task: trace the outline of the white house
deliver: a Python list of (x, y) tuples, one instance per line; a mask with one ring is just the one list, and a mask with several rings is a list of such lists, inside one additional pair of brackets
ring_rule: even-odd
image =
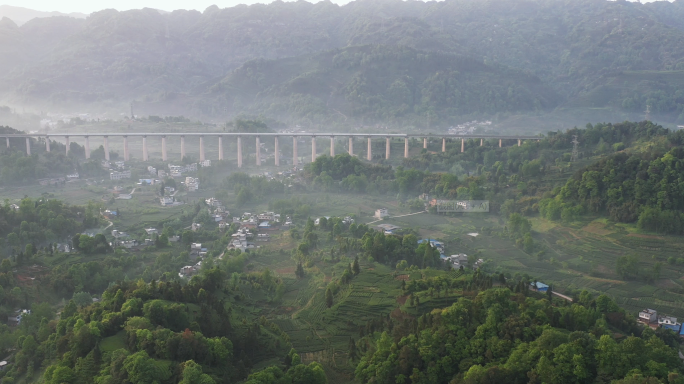
[(174, 202), (174, 197), (172, 196), (161, 196), (160, 199), (160, 204), (163, 206), (172, 205)]
[(639, 313), (639, 320), (648, 323), (654, 323), (658, 320), (657, 311), (652, 309), (645, 309)]
[(667, 325), (678, 325), (676, 317), (667, 316), (663, 316), (658, 318), (658, 323), (660, 326)]
[(110, 172), (110, 179), (112, 180), (116, 180), (127, 179), (131, 178), (131, 173), (130, 169), (125, 171), (116, 171)]
[(145, 230), (148, 235), (158, 234), (158, 230), (155, 228), (148, 228), (146, 229)]
[(380, 219), (382, 219), (389, 216), (389, 213), (387, 208), (376, 209), (374, 217)]

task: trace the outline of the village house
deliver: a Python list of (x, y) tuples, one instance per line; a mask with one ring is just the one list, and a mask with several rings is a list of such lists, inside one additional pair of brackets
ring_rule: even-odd
[(196, 231), (200, 229), (201, 229), (202, 226), (201, 223), (192, 223), (191, 228), (192, 231)]
[(257, 241), (269, 241), (270, 239), (270, 235), (268, 234), (258, 234), (257, 237)]
[[(322, 218), (318, 218), (314, 221), (314, 225), (320, 225), (320, 222), (323, 217), (321, 217)], [(329, 216), (325, 216), (324, 218), (327, 220), (331, 219), (330, 218)]]
[(378, 219), (382, 219), (386, 217), (389, 217), (389, 212), (387, 208), (376, 209), (374, 217)]
[(639, 321), (646, 323), (646, 324), (655, 323), (658, 321), (657, 311), (652, 309), (645, 309), (639, 313), (638, 317)]
[(160, 203), (162, 206), (173, 205), (174, 201), (174, 197), (172, 196), (161, 196), (160, 199)]
[(126, 170), (124, 171), (116, 171), (110, 172), (110, 179), (113, 180), (130, 179), (131, 177), (131, 172), (130, 170)]
[(547, 292), (549, 287), (549, 286), (543, 283), (537, 281), (537, 282), (530, 283), (530, 287), (533, 291), (540, 292)]
[(189, 191), (196, 191), (199, 189), (199, 185), (200, 183), (198, 178), (188, 177), (186, 177), (185, 182), (186, 189)]
[(145, 230), (147, 234), (147, 235), (151, 235), (158, 234), (158, 230), (155, 228), (147, 228)]
[(31, 310), (24, 309), (20, 309), (15, 311), (13, 316), (9, 316), (8, 319), (8, 325), (12, 326), (16, 326), (20, 325), (23, 316), (27, 315), (31, 313)]

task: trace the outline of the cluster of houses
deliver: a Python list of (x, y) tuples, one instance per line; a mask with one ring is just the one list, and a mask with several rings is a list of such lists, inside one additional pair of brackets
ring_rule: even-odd
[(227, 220), (230, 220), (230, 211), (224, 207), (223, 203), (217, 199), (213, 198), (206, 198), (205, 201), (208, 206), (208, 212), (212, 217), (214, 221), (218, 223), (219, 229), (223, 230), (229, 225)]
[[(231, 222), (239, 224), (241, 228), (265, 230), (275, 230), (280, 223), (281, 215), (273, 212), (265, 212), (258, 214), (253, 214), (246, 212), (240, 217), (233, 217)], [(286, 223), (291, 226), (292, 224), (290, 217), (287, 217)]]
[(638, 319), (641, 323), (653, 329), (662, 328), (669, 329), (684, 337), (684, 328), (681, 323), (677, 322), (677, 318), (670, 316), (659, 316), (656, 310), (652, 309), (644, 309), (643, 311), (639, 312)]
[(189, 177), (189, 176), (185, 178), (185, 184), (187, 191), (191, 192), (196, 191), (200, 188), (199, 187), (200, 183), (199, 178)]
[(480, 122), (475, 120), (470, 122), (469, 122), (455, 126), (448, 129), (448, 133), (457, 135), (460, 134), (474, 134), (477, 127), (480, 126), (491, 126), (493, 122), (489, 121), (484, 121)]
[(16, 326), (20, 325), (23, 316), (27, 315), (31, 313), (31, 310), (25, 309), (19, 309), (14, 312), (13, 316), (8, 316), (8, 325), (12, 326)]
[(240, 249), (243, 253), (248, 249), (256, 248), (255, 244), (252, 240), (254, 239), (254, 235), (249, 229), (245, 227), (240, 227), (237, 232), (231, 235), (233, 239), (232, 240), (228, 247), (229, 250)]
[(202, 261), (199, 261), (195, 264), (182, 267), (179, 272), (179, 276), (182, 278), (189, 278), (196, 274), (200, 269), (201, 267)]
[[(155, 235), (159, 235), (159, 231), (155, 228), (146, 228), (145, 231), (150, 238), (146, 238), (143, 242), (130, 238), (131, 236), (125, 232), (117, 230), (116, 229), (111, 231), (112, 238), (113, 236), (115, 240), (109, 244), (113, 247), (120, 246), (129, 249), (155, 245), (154, 244), (154, 240), (151, 238)], [(176, 236), (169, 237), (169, 241), (176, 242), (180, 240), (180, 236)]]
[[(429, 243), (432, 247), (437, 249), (440, 254), (440, 259), (445, 263), (451, 266), (453, 269), (468, 268), (468, 255), (463, 253), (446, 256), (444, 252), (444, 243), (435, 239), (419, 239), (417, 244)], [(480, 258), (474, 262), (472, 266), (470, 266), (473, 270), (477, 270), (484, 264), (484, 260)]]
[[(468, 255), (462, 253), (454, 255), (442, 257), (441, 258), (444, 262), (450, 265), (453, 269), (468, 268)], [(484, 264), (484, 260), (480, 258), (480, 259), (476, 260), (471, 267), (473, 270), (477, 270)]]
[(190, 278), (198, 272), (201, 268), (202, 263), (202, 259), (208, 252), (207, 248), (202, 247), (202, 243), (192, 243), (190, 246), (190, 250), (189, 257), (192, 262), (198, 261), (195, 264), (182, 267), (179, 272), (179, 277), (184, 278)]
[(181, 177), (183, 173), (197, 171), (198, 167), (198, 163), (194, 163), (183, 166), (181, 166), (170, 164), (168, 164), (169, 171), (169, 175), (172, 177)]

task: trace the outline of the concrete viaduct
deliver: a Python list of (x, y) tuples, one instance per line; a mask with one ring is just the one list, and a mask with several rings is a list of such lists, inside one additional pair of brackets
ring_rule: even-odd
[(10, 138), (25, 138), (27, 154), (30, 155), (30, 138), (45, 138), (46, 150), (50, 152), (50, 138), (60, 137), (66, 139), (66, 151), (68, 155), (71, 137), (81, 137), (85, 139), (85, 152), (86, 158), (90, 158), (90, 137), (102, 137), (106, 160), (109, 160), (109, 137), (122, 137), (124, 146), (124, 160), (129, 161), (128, 137), (142, 137), (142, 160), (148, 162), (147, 137), (161, 137), (162, 161), (168, 161), (167, 154), (166, 138), (170, 136), (181, 137), (181, 158), (185, 157), (185, 137), (199, 137), (200, 162), (205, 160), (204, 141), (205, 137), (218, 139), (219, 159), (224, 161), (223, 138), (237, 138), (237, 164), (241, 168), (243, 164), (242, 143), (243, 138), (254, 138), (256, 143), (256, 165), (261, 165), (260, 148), (260, 137), (273, 137), (275, 145), (275, 165), (279, 167), (279, 137), (293, 137), (293, 164), (297, 165), (298, 161), (297, 146), (298, 137), (311, 137), (312, 153), (312, 162), (317, 156), (316, 137), (330, 137), (330, 155), (335, 156), (334, 142), (336, 137), (349, 137), (348, 153), (353, 156), (354, 152), (353, 145), (354, 138), (367, 139), (367, 160), (372, 160), (372, 149), (371, 144), (373, 139), (386, 139), (385, 158), (390, 159), (390, 139), (395, 138), (404, 138), (404, 157), (407, 158), (409, 153), (409, 138), (423, 138), (423, 148), (427, 148), (428, 139), (442, 139), (442, 152), (446, 152), (446, 139), (461, 139), (461, 152), (465, 151), (465, 140), (480, 139), (480, 146), (484, 144), (484, 139), (499, 139), (499, 147), (502, 147), (503, 140), (516, 140), (519, 147), (523, 140), (541, 140), (541, 136), (505, 136), (483, 135), (438, 135), (404, 134), (375, 134), (361, 133), (357, 134), (345, 133), (137, 133), (103, 133), (53, 134), (0, 134), (0, 137), (5, 137), (8, 149), (10, 145)]

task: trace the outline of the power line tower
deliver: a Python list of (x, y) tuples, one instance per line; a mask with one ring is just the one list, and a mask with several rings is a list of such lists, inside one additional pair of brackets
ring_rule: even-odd
[(571, 162), (576, 162), (578, 159), (579, 154), (578, 153), (578, 143), (579, 145), (578, 137), (577, 135), (573, 135), (573, 142), (572, 140), (573, 145), (573, 149), (571, 157)]
[(650, 106), (651, 108), (650, 103), (648, 106), (647, 104), (647, 108), (645, 112), (646, 113), (645, 118), (648, 121), (650, 121)]

